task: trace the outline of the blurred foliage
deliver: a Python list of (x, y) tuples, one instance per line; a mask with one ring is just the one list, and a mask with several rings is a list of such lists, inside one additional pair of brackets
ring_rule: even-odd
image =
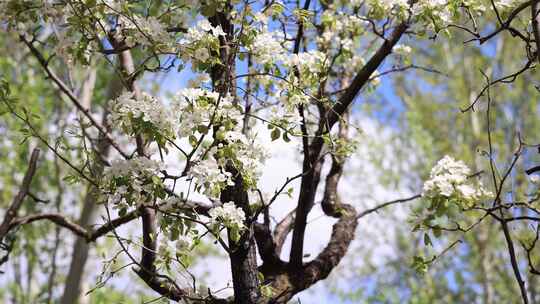
[[(407, 42), (413, 49), (412, 61), (415, 65), (441, 71), (436, 73), (419, 70), (408, 70), (384, 79), (381, 89), (361, 110), (379, 118), (379, 123), (391, 129), (394, 135), (390, 143), (369, 144), (372, 159), (383, 172), (381, 181), (390, 186), (404, 185), (416, 193), (421, 192), (421, 181), (425, 180), (434, 164), (446, 154), (465, 161), (475, 173), (483, 169), (482, 179), (486, 185), (492, 186), (488, 156), (487, 98), (480, 98), (474, 111), (462, 112), (478, 95), (486, 82), (481, 70), (492, 80), (516, 72), (526, 63), (524, 51), (517, 49), (510, 35), (503, 35), (483, 46), (462, 43), (469, 38), (458, 31), (452, 31), (452, 39), (438, 39), (436, 43), (411, 39)], [(365, 256), (365, 251), (351, 252), (348, 261), (362, 258), (365, 263), (359, 266), (344, 280), (336, 276), (328, 288), (342, 301), (352, 303), (521, 303), (518, 287), (511, 269), (506, 245), (498, 223), (489, 219), (465, 235), (445, 233), (438, 238), (431, 235), (434, 245), (424, 247), (422, 233), (416, 233), (417, 241), (411, 240), (412, 225), (399, 224), (395, 230), (397, 247), (381, 266), (373, 257)], [(534, 87), (537, 82), (532, 72), (521, 75), (511, 84), (500, 84), (491, 88), (492, 106), (490, 111), (492, 143), (497, 168), (500, 175), (505, 171), (518, 145), (517, 131), (525, 142), (533, 144), (540, 142), (539, 91)], [(503, 193), (511, 194), (514, 201), (526, 200), (529, 182), (524, 171), (540, 160), (536, 151), (530, 150), (521, 158)], [(424, 275), (416, 274), (412, 266), (414, 256), (435, 256), (458, 237), (464, 241), (435, 260)], [(530, 274), (524, 263), (520, 269), (525, 278), (532, 304), (540, 301), (540, 295), (534, 286), (539, 283), (537, 277)], [(391, 145), (392, 155), (380, 152), (383, 145)], [(520, 235), (517, 224), (510, 229), (515, 240)], [(390, 164), (385, 160), (389, 157), (396, 158)], [(427, 203), (421, 200), (415, 205)]]
[[(18, 40), (16, 33), (0, 32), (0, 79), (9, 84), (9, 93), (0, 102), (0, 181), (0, 208), (5, 210), (17, 192), (28, 163), (31, 150), (37, 146), (42, 152), (32, 186), (32, 194), (43, 202), (27, 197), (19, 211), (19, 215), (61, 211), (73, 220), (79, 218), (83, 200), (87, 190), (85, 185), (70, 182), (71, 177), (77, 176), (76, 172), (58, 158), (37, 135), (78, 168), (88, 168), (89, 153), (81, 135), (86, 126), (74, 108), (50, 82), (39, 65), (24, 46)], [(0, 302), (24, 304), (43, 303), (55, 303), (62, 294), (71, 254), (73, 235), (48, 221), (39, 221), (22, 227), (17, 231), (8, 263), (4, 264), (0, 270), (5, 272), (0, 278)], [(110, 63), (102, 59), (87, 66), (70, 66), (63, 64), (61, 60), (51, 61), (51, 66), (75, 93), (81, 94), (83, 83), (93, 68), (97, 72), (91, 107), (95, 117), (99, 117), (116, 83), (116, 71), (110, 69)], [(144, 288), (136, 293), (108, 286), (94, 289), (88, 296), (88, 303), (137, 303), (156, 300), (152, 303), (168, 303), (168, 301), (152, 299), (153, 293)], [(196, 251), (194, 257), (196, 264), (201, 256), (218, 255), (218, 250), (209, 243), (203, 243)], [(105, 238), (93, 245), (97, 255), (117, 247), (116, 240)], [(87, 288), (94, 288), (100, 272), (93, 271), (88, 275)], [(32, 130), (10, 110), (23, 117), (33, 126)], [(55, 37), (42, 37), (45, 44)], [(127, 269), (121, 275), (130, 275), (131, 271)], [(56, 255), (56, 264), (50, 263)], [(204, 277), (199, 283), (204, 285)], [(69, 184), (69, 190), (63, 189)]]

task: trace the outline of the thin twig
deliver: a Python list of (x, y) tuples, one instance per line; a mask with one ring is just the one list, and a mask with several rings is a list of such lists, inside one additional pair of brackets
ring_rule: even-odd
[(416, 199), (421, 198), (421, 194), (417, 194), (415, 195), (407, 198), (399, 199), (394, 200), (380, 204), (373, 208), (364, 211), (357, 216), (357, 219), (359, 219), (374, 212), (376, 212), (385, 207), (396, 204), (412, 201)]

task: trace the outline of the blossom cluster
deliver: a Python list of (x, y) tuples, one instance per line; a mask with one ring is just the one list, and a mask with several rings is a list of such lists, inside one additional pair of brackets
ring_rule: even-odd
[(398, 44), (393, 47), (393, 52), (401, 56), (406, 56), (410, 54), (412, 50), (410, 46), (405, 45), (401, 44)]
[(185, 206), (185, 202), (186, 202), (184, 198), (177, 196), (171, 195), (164, 199), (161, 199), (158, 204), (159, 206), (159, 210), (163, 211), (164, 212), (174, 212), (181, 208)]
[(240, 229), (240, 230), (244, 228), (245, 214), (243, 210), (235, 205), (233, 201), (225, 203), (221, 206), (213, 208), (208, 212), (211, 220), (211, 225), (219, 225), (221, 224), (230, 229)]
[(187, 88), (179, 91), (175, 96), (172, 102), (173, 111), (179, 115), (178, 134), (181, 137), (186, 137), (194, 134), (207, 133), (210, 126), (219, 124), (228, 125), (240, 120), (242, 114), (240, 109), (232, 103), (230, 96), (222, 96), (218, 93), (198, 88)]
[[(287, 41), (280, 30), (270, 30), (267, 23), (269, 12), (254, 14), (254, 22), (249, 29), (246, 29), (240, 39), (247, 52), (252, 55), (251, 59), (253, 63), (263, 65), (257, 69), (253, 70), (253, 73), (267, 72), (269, 77), (262, 76), (257, 78), (257, 82), (268, 90), (270, 96), (279, 101), (279, 105), (285, 108), (287, 115), (295, 112), (297, 106), (307, 104), (311, 101), (310, 91), (316, 89), (327, 73), (328, 61), (325, 53), (313, 50), (291, 54), (288, 50), (292, 47), (291, 41)], [(272, 75), (280, 75), (275, 77)]]
[(247, 50), (254, 56), (254, 61), (263, 65), (268, 64), (274, 64), (278, 60), (283, 57), (285, 53), (285, 49), (280, 42), (282, 37), (282, 34), (278, 32), (272, 32), (267, 30), (263, 30), (259, 32), (254, 32), (255, 36), (250, 44), (246, 45)]
[(520, 1), (518, 0), (501, 0), (497, 1), (494, 1), (495, 5), (499, 8), (504, 10), (505, 9), (512, 8), (516, 6), (517, 3), (518, 5)]
[(284, 62), (285, 66), (291, 69), (293, 68), (297, 68), (301, 76), (301, 80), (303, 84), (309, 85), (320, 82), (320, 78), (326, 71), (328, 65), (328, 61), (325, 54), (319, 51), (311, 50), (312, 51), (297, 53), (299, 54), (293, 54), (287, 57)]
[(117, 204), (121, 209), (133, 204), (138, 205), (152, 201), (163, 194), (161, 180), (157, 177), (163, 169), (163, 163), (149, 159), (145, 157), (136, 157), (127, 160), (123, 159), (113, 161), (110, 166), (105, 169), (102, 186), (105, 193), (111, 193), (108, 197), (108, 203)]
[(287, 49), (291, 46), (290, 42), (283, 39), (284, 37), (283, 32), (278, 30), (271, 30), (268, 25), (268, 20), (270, 15), (274, 14), (273, 9), (271, 8), (263, 12), (257, 12), (252, 15), (253, 19), (250, 26), (243, 31), (239, 39), (247, 52), (252, 55), (252, 61), (262, 65), (267, 69), (271, 67), (279, 62), (288, 55)]
[(196, 183), (204, 194), (215, 199), (219, 198), (219, 195), (225, 187), (234, 185), (233, 177), (231, 173), (225, 170), (227, 164), (232, 164), (237, 171), (241, 173), (243, 184), (246, 189), (255, 189), (258, 180), (262, 174), (262, 166), (268, 156), (262, 145), (258, 144), (255, 140), (251, 140), (243, 134), (237, 131), (229, 131), (224, 136), (224, 142), (219, 144), (208, 151), (206, 158), (195, 163), (190, 171), (191, 176), (194, 177)]
[(234, 186), (234, 182), (232, 180), (232, 174), (219, 167), (218, 163), (213, 156), (211, 156), (204, 160), (202, 160), (192, 167), (191, 176), (195, 178), (196, 184), (204, 189), (203, 192), (206, 195), (211, 198), (217, 199), (223, 189), (227, 186)]
[[(189, 28), (183, 38), (178, 43), (180, 57), (185, 61), (194, 60), (195, 66), (210, 63), (207, 61), (218, 60), (215, 56), (211, 56), (212, 52), (218, 52), (219, 48), (219, 36), (225, 36), (225, 33), (219, 25), (215, 27), (211, 25), (209, 21), (205, 19), (199, 21), (196, 25)], [(211, 64), (220, 62), (210, 62)]]
[(111, 119), (113, 123), (121, 125), (128, 134), (132, 134), (137, 131), (137, 120), (150, 124), (160, 132), (166, 134), (174, 133), (175, 129), (175, 122), (171, 112), (155, 97), (143, 92), (141, 98), (137, 99), (134, 93), (130, 92), (124, 92), (115, 100), (112, 106), (112, 110)]
[[(218, 93), (198, 88), (188, 88), (180, 91), (172, 98), (170, 106), (165, 106), (156, 98), (144, 93), (140, 99), (135, 98), (133, 93), (124, 93), (113, 102), (111, 120), (115, 125), (119, 126), (129, 135), (142, 135), (144, 139), (156, 142), (159, 146), (164, 147), (172, 140), (178, 138), (188, 138), (193, 149), (197, 151), (197, 159), (193, 160), (188, 173), (196, 182), (196, 190), (200, 191), (211, 198), (218, 198), (220, 193), (225, 187), (234, 185), (231, 174), (224, 169), (228, 164), (232, 164), (241, 175), (245, 186), (249, 189), (254, 188), (261, 174), (261, 168), (267, 156), (262, 146), (247, 134), (240, 132), (243, 115), (240, 108), (234, 104), (230, 96), (222, 96)], [(205, 136), (209, 137), (212, 135), (213, 143), (206, 143), (211, 147), (203, 148), (200, 144)]]
[(322, 13), (321, 22), (324, 27), (324, 30), (321, 36), (316, 38), (319, 45), (325, 48), (332, 47), (337, 47), (344, 51), (351, 52), (353, 51), (353, 39), (351, 38), (361, 33), (369, 26), (369, 22), (363, 19), (358, 16), (330, 9)]
[[(224, 170), (229, 160), (241, 174), (245, 185), (249, 188), (255, 187), (260, 176), (263, 163), (267, 156), (262, 146), (245, 134), (240, 132), (242, 117), (242, 113), (239, 107), (233, 103), (230, 96), (221, 96), (217, 93), (195, 88), (181, 90), (175, 97), (173, 101), (173, 112), (179, 113), (178, 136), (194, 138), (198, 135), (204, 135), (212, 131), (215, 139), (219, 143), (206, 152), (204, 157), (192, 167), (191, 174), (196, 180), (198, 185), (204, 186), (204, 193), (212, 198), (216, 198), (224, 187), (232, 185), (231, 175)], [(217, 126), (212, 130), (211, 126)], [(197, 144), (193, 140), (191, 144)]]
[(134, 93), (129, 92), (125, 92), (112, 102), (111, 116), (109, 118), (114, 125), (120, 126), (125, 133), (131, 135), (139, 135), (148, 140), (157, 142), (160, 147), (165, 146), (167, 138), (174, 138), (176, 132), (177, 124), (175, 119), (171, 112), (156, 98), (148, 94), (143, 92), (141, 98), (136, 98)]
[(273, 107), (269, 114), (269, 120), (270, 124), (268, 128), (278, 127), (282, 129), (287, 130), (292, 133), (296, 129), (300, 126), (301, 118), (298, 111), (292, 111), (283, 107)]
[(177, 254), (181, 254), (185, 253), (189, 250), (192, 245), (193, 241), (192, 237), (185, 235), (179, 235), (176, 240), (172, 241), (168, 239), (160, 243), (159, 252), (161, 255), (170, 256), (176, 256)]
[(233, 164), (242, 174), (244, 186), (253, 189), (256, 187), (257, 180), (262, 176), (262, 166), (264, 162), (268, 157), (268, 154), (264, 147), (254, 139), (251, 139), (239, 131), (232, 130), (226, 134), (225, 138), (227, 145), (222, 145), (222, 151), (219, 155), (225, 156), (223, 157), (220, 162), (223, 167), (226, 163), (222, 160), (231, 159)]
[(443, 159), (439, 160), (437, 164), (432, 168), (429, 179), (424, 183), (422, 196), (429, 199), (442, 199), (446, 200), (453, 199), (461, 205), (467, 207), (471, 207), (479, 201), (493, 195), (484, 189), (480, 181), (475, 185), (469, 178), (471, 171), (463, 161), (457, 161), (449, 156), (445, 156)]
[(194, 241), (195, 236), (189, 233), (186, 235), (179, 235), (172, 238), (170, 236), (166, 238), (160, 240), (159, 249), (158, 247), (157, 263), (158, 265), (162, 263), (168, 268), (172, 261), (180, 261), (185, 268), (191, 263), (190, 252), (194, 246), (195, 242)]
[[(388, 13), (398, 17), (404, 20), (412, 18), (418, 24), (424, 25), (433, 30), (438, 30), (457, 20), (461, 14), (460, 9), (467, 8), (468, 14), (476, 15), (484, 12), (491, 3), (480, 0), (465, 1), (463, 0), (436, 0), (418, 1), (396, 0), (370, 0), (369, 3), (371, 10), (367, 16), (377, 18), (386, 18)], [(510, 3), (512, 0), (494, 1), (495, 5), (503, 8), (505, 3)]]
[(174, 38), (167, 32), (164, 24), (159, 21), (156, 17), (150, 16), (146, 17), (135, 15), (129, 17), (121, 15), (118, 22), (120, 26), (121, 31), (117, 31), (118, 34), (122, 33), (122, 37), (125, 37), (125, 43), (129, 46), (133, 46), (136, 44), (140, 44), (144, 46), (149, 46), (154, 48), (158, 47), (163, 51), (170, 50), (174, 45)]

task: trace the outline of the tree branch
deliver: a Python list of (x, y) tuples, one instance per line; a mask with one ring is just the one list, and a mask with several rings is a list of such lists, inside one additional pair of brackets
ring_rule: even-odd
[(275, 249), (278, 256), (281, 254), (282, 248), (288, 235), (293, 228), (295, 215), (296, 213), (296, 209), (294, 209), (286, 215), (276, 226), (274, 229), (273, 236), (275, 244)]
[(52, 70), (48, 67), (48, 62), (39, 51), (35, 48), (33, 44), (29, 41), (21, 34), (20, 40), (25, 43), (33, 55), (38, 61), (50, 79), (57, 85), (61, 92), (65, 94), (69, 98), (79, 111), (83, 113), (90, 121), (93, 126), (97, 128), (100, 133), (104, 134), (105, 137), (116, 150), (125, 158), (129, 158), (128, 154), (123, 151), (114, 140), (108, 131), (104, 127), (100, 125), (97, 121), (83, 105), (74, 94)]
[(6, 213), (3, 221), (0, 225), (0, 241), (2, 241), (9, 230), (11, 225), (13, 221), (16, 217), (19, 210), (25, 198), (29, 192), (31, 182), (36, 171), (37, 165), (37, 161), (39, 157), (40, 150), (36, 147), (32, 152), (29, 162), (27, 171), (25, 175), (20, 189), (18, 193), (13, 200)]
[(291, 251), (290, 256), (291, 263), (297, 266), (302, 265), (304, 235), (307, 222), (307, 217), (313, 205), (315, 197), (315, 193), (320, 180), (320, 169), (322, 162), (317, 161), (324, 145), (323, 134), (327, 134), (331, 130), (333, 126), (347, 110), (360, 90), (369, 80), (371, 76), (385, 59), (391, 52), (394, 45), (398, 42), (409, 26), (407, 22), (403, 22), (396, 27), (392, 33), (389, 39), (386, 39), (376, 52), (358, 73), (335, 105), (326, 113), (325, 117), (321, 117), (318, 130), (310, 146), (308, 154), (309, 158), (304, 160), (303, 171), (314, 170), (302, 177), (301, 187), (295, 221)]
[(59, 213), (46, 213), (30, 215), (22, 217), (17, 217), (12, 220), (7, 231), (11, 230), (18, 226), (32, 223), (33, 222), (41, 220), (48, 220), (71, 231), (76, 235), (84, 239), (88, 242), (93, 242), (110, 232), (114, 229), (135, 219), (140, 216), (140, 209), (137, 209), (106, 223), (94, 230), (89, 230), (67, 218), (67, 217)]
[(372, 213), (391, 205), (407, 202), (412, 201), (421, 197), (421, 194), (417, 194), (415, 195), (407, 198), (399, 199), (394, 200), (383, 203), (372, 208), (366, 210), (357, 215), (357, 219), (359, 219)]
[[(396, 27), (392, 33), (389, 39), (386, 39), (376, 52), (362, 68), (354, 78), (349, 86), (335, 105), (328, 111), (324, 127), (330, 130), (334, 124), (338, 121), (339, 117), (346, 111), (358, 93), (366, 83), (367, 83), (371, 76), (381, 64), (387, 56), (391, 53), (392, 49), (397, 43), (408, 28), (409, 26), (407, 22), (403, 22)], [(322, 134), (324, 130), (319, 130), (320, 134)]]

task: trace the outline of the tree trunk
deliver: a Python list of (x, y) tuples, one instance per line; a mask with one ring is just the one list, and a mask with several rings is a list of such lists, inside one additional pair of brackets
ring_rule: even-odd
[[(67, 304), (80, 303), (81, 299), (81, 288), (84, 274), (84, 270), (88, 257), (90, 246), (83, 238), (77, 238), (73, 247), (72, 256), (63, 294), (60, 303)], [(83, 209), (78, 223), (83, 227), (88, 228), (93, 224), (97, 210), (96, 202), (100, 191), (93, 186), (89, 186), (83, 204)], [(95, 77), (95, 71), (91, 72), (88, 80), (83, 87), (83, 93), (81, 98), (84, 106), (90, 108)], [(101, 133), (98, 138), (98, 153), (103, 157), (109, 154), (110, 144)], [(109, 87), (108, 97), (113, 98), (121, 90), (121, 85), (118, 80), (114, 80)], [(100, 162), (95, 162), (91, 171), (97, 175), (101, 174), (103, 168)], [(108, 111), (104, 111), (102, 121), (103, 125), (106, 126)]]
[[(241, 238), (236, 242), (232, 241), (229, 236), (230, 259), (234, 293), (234, 302), (239, 304), (256, 303), (261, 299), (260, 295), (254, 234), (254, 227), (251, 221), (252, 213), (250, 209), (248, 195), (244, 188), (242, 175), (231, 165), (227, 165), (226, 170), (235, 176), (235, 185), (227, 187), (221, 194), (220, 198), (223, 203), (233, 201), (237, 207), (242, 208), (246, 215), (246, 228), (243, 232)], [(227, 12), (232, 8), (230, 2), (224, 12), (218, 12), (213, 16), (208, 19), (213, 26), (221, 26), (224, 31), (227, 35), (220, 38), (220, 55), (221, 61), (226, 65), (217, 65), (213, 67), (210, 73), (215, 90), (224, 95), (229, 93), (235, 97), (235, 82), (234, 78), (235, 68), (235, 54), (231, 54), (234, 48), (231, 47), (230, 42), (234, 31)]]

